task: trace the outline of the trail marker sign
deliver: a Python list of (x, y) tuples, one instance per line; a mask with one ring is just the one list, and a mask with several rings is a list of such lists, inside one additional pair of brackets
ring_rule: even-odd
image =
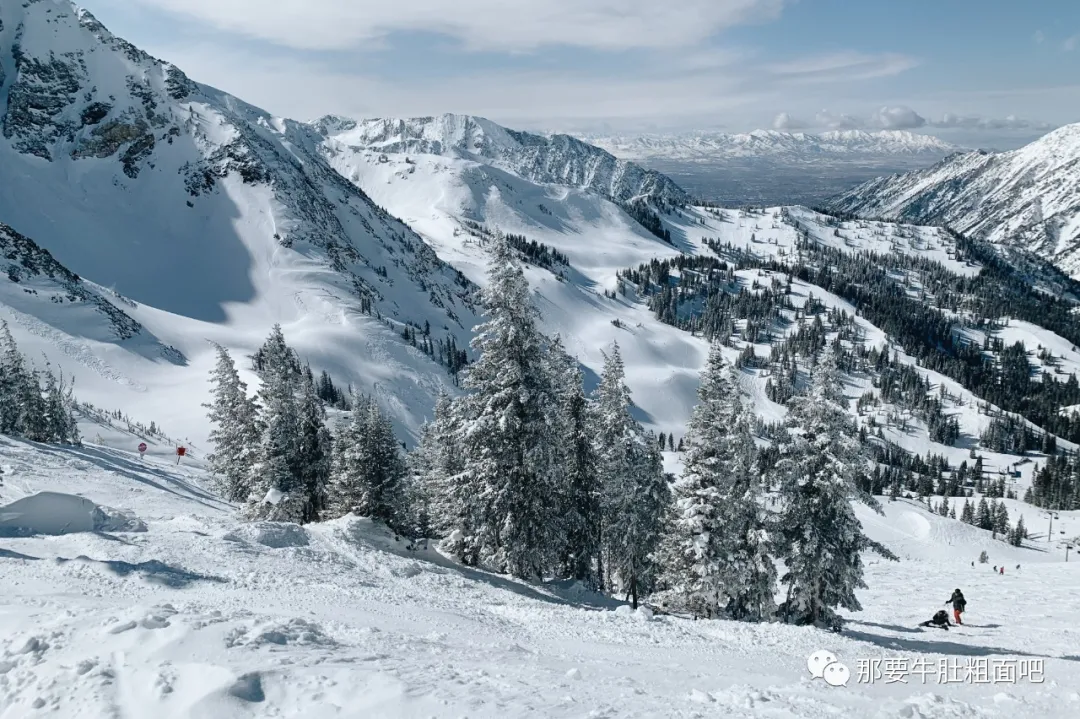
[(142, 458), (144, 454), (147, 450), (147, 445), (145, 442), (141, 442), (138, 446), (138, 450), (140, 454), (140, 458)]
[(177, 465), (179, 464), (180, 458), (186, 456), (186, 447), (182, 446), (178, 446), (176, 450), (177, 458)]

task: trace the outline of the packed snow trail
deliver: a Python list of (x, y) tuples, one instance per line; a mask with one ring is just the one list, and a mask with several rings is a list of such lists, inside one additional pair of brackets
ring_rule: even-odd
[[(859, 511), (872, 537), (893, 545), (904, 560), (897, 563), (869, 559), (863, 612), (853, 614), (843, 635), (782, 625), (651, 617), (576, 587), (534, 585), (458, 566), (429, 549), (409, 547), (365, 520), (349, 518), (306, 527), (239, 524), (231, 508), (205, 492), (202, 468), (90, 446), (80, 449), (46, 447), (0, 438), (0, 503), (46, 491), (76, 494), (144, 521), (147, 532), (86, 532), (0, 540), (0, 719), (41, 715), (170, 719), (186, 717), (618, 717), (769, 716), (782, 717), (1066, 717), (1080, 711), (1080, 640), (1074, 598), (1080, 586), (1080, 563), (986, 539), (991, 562), (1008, 566), (1004, 577), (975, 561), (982, 548), (981, 531), (931, 514), (913, 502), (885, 502), (886, 518)], [(1042, 659), (1044, 683), (938, 684), (936, 674), (907, 676), (908, 682), (857, 683), (858, 660), (887, 656), (928, 662)], [(959, 585), (969, 600), (964, 627), (945, 632), (918, 629)], [(853, 672), (848, 686), (832, 687), (809, 676), (806, 657), (824, 647)], [(1077, 527), (1074, 514), (1061, 513), (1066, 526)]]

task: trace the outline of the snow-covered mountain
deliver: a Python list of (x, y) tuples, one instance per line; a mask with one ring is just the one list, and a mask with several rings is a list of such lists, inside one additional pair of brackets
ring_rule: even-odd
[(683, 190), (665, 176), (620, 159), (601, 149), (570, 136), (558, 134), (545, 136), (507, 129), (484, 118), (461, 115), (445, 114), (440, 116), (402, 119), (367, 119), (358, 121), (334, 116), (325, 117), (312, 124), (316, 129), (339, 145), (397, 154), (423, 154), (476, 160), (506, 170), (534, 183), (560, 185), (593, 192), (617, 202), (626, 202), (638, 199), (682, 205), (689, 199)]
[[(548, 140), (457, 115), (422, 121), (367, 121), (327, 118), (310, 125), (277, 118), (201, 84), (113, 36), (88, 14), (58, 0), (0, 0), (3, 130), (0, 142), (0, 221), (72, 274), (56, 281), (13, 273), (0, 277), (0, 316), (8, 319), (28, 357), (46, 356), (76, 378), (79, 398), (105, 408), (128, 407), (175, 435), (201, 441), (207, 430), (203, 407), (215, 341), (244, 356), (260, 345), (272, 323), (281, 322), (289, 342), (314, 367), (375, 396), (394, 417), (404, 438), (430, 414), (434, 396), (453, 384), (445, 368), (400, 336), (408, 323), (465, 348), (477, 319), (474, 289), (486, 281), (488, 235), (498, 230), (518, 238), (545, 333), (559, 335), (594, 384), (611, 343), (619, 342), (639, 417), (653, 430), (682, 436), (709, 344), (690, 321), (716, 307), (677, 287), (678, 269), (668, 275), (670, 302), (660, 307), (651, 282), (631, 287), (629, 271), (671, 260), (709, 277), (708, 263), (720, 255), (733, 269), (714, 297), (751, 295), (790, 276), (790, 291), (767, 312), (778, 324), (765, 329), (755, 308), (744, 304), (731, 318), (730, 359), (756, 353), (742, 380), (764, 418), (776, 422), (786, 411), (766, 389), (778, 370), (764, 358), (815, 321), (821, 308), (857, 315), (856, 281), (820, 277), (797, 263), (814, 253), (873, 251), (876, 279), (910, 278), (905, 291), (927, 299), (932, 280), (946, 296), (969, 291), (960, 280), (979, 273), (989, 260), (941, 230), (888, 223), (847, 223), (800, 208), (724, 212), (681, 204), (685, 197), (671, 181), (569, 138)], [(1031, 296), (1020, 294), (1018, 319), (988, 328), (977, 321), (958, 323), (955, 335), (980, 342), (1015, 336), (1029, 344), (1063, 349), (1037, 365), (1052, 375), (1073, 364), (1074, 328), (1061, 318), (1068, 308), (1048, 305), (1045, 323), (1030, 311)], [(986, 417), (972, 412), (984, 391), (929, 367), (918, 370), (932, 384), (950, 386), (949, 409), (972, 442), (986, 427)], [(874, 346), (903, 346), (909, 363), (931, 351), (886, 315), (857, 318), (857, 335)], [(890, 439), (921, 454), (931, 450), (961, 462), (966, 450), (930, 442), (927, 425), (915, 423)], [(1024, 271), (1067, 297), (1078, 293), (1060, 277)], [(82, 287), (89, 299), (60, 302), (72, 286)], [(131, 331), (119, 334), (111, 307)], [(935, 313), (930, 323), (958, 321)]]
[[(200, 402), (215, 341), (242, 355), (253, 352), (274, 322), (282, 323), (302, 355), (342, 380), (381, 398), (404, 428), (415, 427), (430, 411), (432, 393), (449, 384), (445, 371), (426, 355), (400, 341), (401, 327), (430, 325), (433, 336), (466, 344), (476, 318), (471, 306), (475, 287), (439, 258), (408, 226), (393, 218), (324, 162), (316, 149), (322, 138), (306, 125), (277, 118), (224, 93), (189, 80), (180, 69), (157, 60), (110, 33), (91, 14), (63, 0), (0, 0), (0, 217), (5, 245), (40, 246), (73, 275), (43, 269), (99, 310), (100, 328), (74, 303), (59, 304), (60, 291), (31, 295), (19, 271), (0, 278), (6, 300), (0, 307), (32, 357), (44, 353), (77, 377), (80, 397), (109, 407), (126, 401), (118, 387), (155, 394), (161, 405), (156, 421), (201, 438), (206, 431)], [(139, 336), (153, 337), (172, 349), (167, 372), (160, 369), (161, 358), (143, 350)], [(108, 331), (122, 314), (131, 331)], [(106, 291), (70, 279), (75, 275), (91, 280)]]
[(645, 159), (712, 163), (735, 159), (761, 159), (795, 164), (905, 157), (936, 158), (955, 152), (957, 147), (933, 136), (898, 130), (865, 131), (861, 130), (836, 130), (817, 134), (768, 130), (756, 130), (751, 132), (734, 134), (709, 132), (677, 135), (587, 136), (583, 139), (608, 151), (617, 157), (633, 160)]
[(1053, 260), (1061, 269), (1080, 278), (1080, 123), (1062, 127), (1020, 149), (999, 153), (973, 152), (954, 155), (925, 170), (871, 180), (835, 198), (828, 204), (840, 211), (917, 223), (946, 224), (963, 233), (995, 243), (1017, 246)]

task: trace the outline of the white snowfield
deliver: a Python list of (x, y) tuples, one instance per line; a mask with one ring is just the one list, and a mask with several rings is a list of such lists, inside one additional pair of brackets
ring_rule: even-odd
[[(200, 467), (88, 445), (80, 449), (45, 447), (0, 438), (0, 505), (45, 491), (83, 497), (139, 517), (147, 531), (96, 531), (0, 538), (0, 718), (40, 716), (221, 719), (237, 717), (706, 717), (1073, 717), (1080, 711), (1080, 629), (1076, 625), (1075, 596), (1080, 587), (1080, 561), (1065, 562), (1062, 550), (1037, 541), (1020, 550), (991, 539), (988, 533), (933, 515), (910, 501), (885, 502), (886, 517), (859, 512), (870, 534), (901, 555), (898, 564), (870, 558), (862, 604), (841, 634), (777, 624), (696, 621), (638, 611), (574, 587), (534, 585), (457, 566), (430, 548), (411, 548), (365, 520), (350, 517), (312, 526), (237, 523), (230, 508), (205, 491)], [(964, 627), (947, 631), (917, 628), (960, 586), (969, 601)], [(817, 650), (828, 650), (852, 672), (848, 685), (834, 687), (810, 676), (806, 659)], [(1076, 513), (1060, 513), (1054, 529), (1080, 530)], [(991, 562), (975, 561), (984, 548)]]

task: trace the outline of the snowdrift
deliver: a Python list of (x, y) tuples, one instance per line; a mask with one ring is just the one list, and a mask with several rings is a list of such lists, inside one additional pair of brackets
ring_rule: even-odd
[(145, 532), (147, 528), (141, 520), (114, 509), (100, 506), (85, 497), (47, 491), (17, 500), (0, 508), (0, 536), (36, 534), (47, 535), (62, 535), (77, 532)]

